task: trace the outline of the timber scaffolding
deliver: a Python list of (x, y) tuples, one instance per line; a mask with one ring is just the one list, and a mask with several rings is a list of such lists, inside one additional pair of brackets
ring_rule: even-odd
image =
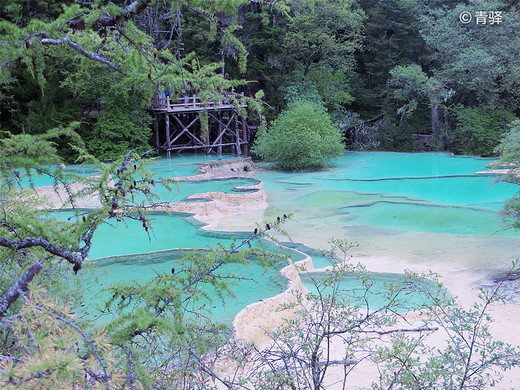
[[(248, 143), (251, 129), (247, 123), (246, 118), (240, 115), (236, 107), (225, 100), (203, 102), (198, 96), (188, 96), (173, 100), (168, 97), (153, 97), (151, 109), (155, 115), (154, 130), (154, 141), (156, 150), (166, 152), (169, 158), (171, 152), (180, 152), (184, 150), (204, 150), (207, 154), (214, 153), (222, 154), (224, 148), (229, 153), (239, 155), (248, 155)], [(205, 131), (204, 123), (207, 119), (207, 126)], [(248, 106), (241, 103), (241, 107)]]

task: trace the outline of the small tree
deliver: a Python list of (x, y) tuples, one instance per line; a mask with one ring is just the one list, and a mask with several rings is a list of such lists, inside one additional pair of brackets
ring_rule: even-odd
[[(321, 277), (317, 275), (311, 277), (314, 290), (309, 293), (295, 292), (296, 298), (293, 303), (281, 307), (295, 312), (298, 316), (286, 320), (285, 324), (275, 331), (267, 333), (272, 340), (267, 347), (256, 349), (257, 357), (253, 361), (249, 381), (252, 386), (248, 389), (258, 388), (269, 389), (312, 389), (316, 390), (329, 388), (331, 377), (338, 388), (346, 388), (351, 373), (356, 366), (369, 358), (375, 351), (374, 342), (383, 336), (399, 332), (430, 332), (435, 329), (429, 327), (426, 323), (414, 328), (398, 324), (399, 312), (410, 308), (410, 295), (415, 293), (414, 285), (423, 283), (413, 274), (404, 283), (386, 284), (384, 289), (377, 285), (372, 275), (362, 265), (353, 265), (346, 262), (347, 252), (356, 244), (340, 240), (332, 240), (332, 251), (329, 255), (334, 265), (332, 270)], [(342, 279), (349, 277), (359, 278), (360, 286), (346, 291), (341, 284)], [(331, 374), (333, 368), (341, 368), (342, 374)], [(445, 291), (438, 289), (436, 298), (441, 299)]]
[[(479, 300), (470, 308), (464, 308), (457, 305), (454, 299), (440, 300), (435, 297), (421, 315), (423, 321), (431, 328), (437, 328), (444, 334), (445, 343), (439, 345), (438, 341), (428, 342), (428, 333), (422, 332), (411, 334), (400, 332), (393, 334), (391, 342), (381, 347), (372, 359), (379, 365), (380, 371), (379, 383), (373, 383), (373, 389), (480, 389), (493, 387), (502, 377), (503, 372), (519, 365), (518, 350), (514, 347), (493, 337), (489, 330), (493, 320), (488, 311), (492, 305), (507, 300), (507, 281), (518, 274), (518, 262), (514, 262), (510, 271), (493, 286), (480, 289)], [(430, 291), (422, 290), (429, 295)]]
[[(514, 120), (509, 126), (508, 131), (498, 146), (496, 147), (495, 152), (499, 153), (500, 159), (493, 164), (498, 168), (505, 167), (509, 170), (509, 174), (506, 175), (501, 179), (511, 183), (520, 184), (520, 177), (518, 174), (518, 170), (520, 167), (520, 120)], [(516, 229), (520, 229), (520, 216), (519, 212), (520, 208), (520, 194), (518, 191), (513, 197), (506, 202), (502, 211), (503, 218), (507, 226)]]
[(341, 155), (344, 149), (341, 139), (341, 135), (324, 108), (315, 102), (305, 101), (295, 101), (290, 103), (288, 107), (271, 126), (268, 130), (264, 129), (260, 131), (252, 151), (263, 159), (274, 163), (280, 169), (296, 170), (317, 169), (328, 165), (333, 158)]
[[(262, 388), (275, 390), (347, 388), (354, 368), (362, 369), (361, 364), (377, 368), (372, 378), (367, 375), (366, 382), (372, 381), (371, 389), (471, 389), (492, 387), (502, 378), (502, 372), (519, 365), (518, 351), (510, 345), (494, 338), (490, 332), (491, 317), (488, 313), (490, 306), (506, 298), (506, 281), (518, 272), (518, 262), (513, 263), (511, 270), (492, 287), (481, 289), (480, 300), (470, 308), (460, 307), (437, 280), (436, 274), (419, 275), (407, 273), (402, 282), (377, 284), (374, 276), (361, 266), (348, 264), (346, 254), (353, 244), (340, 240), (333, 240), (332, 262), (335, 266), (321, 277), (312, 278), (315, 291), (307, 294), (295, 291), (295, 302), (280, 307), (293, 311), (297, 316), (286, 319), (284, 325), (273, 332), (267, 332), (272, 341), (263, 347), (233, 345), (233, 349), (249, 360), (250, 364), (244, 367), (243, 360), (238, 360), (234, 371), (228, 368), (225, 379), (212, 372), (227, 388), (250, 390)], [(342, 288), (341, 282), (344, 277), (358, 277), (360, 282), (359, 287)], [(442, 336), (442, 342), (433, 335)], [(416, 312), (402, 314), (412, 309)], [(420, 302), (415, 298), (421, 296)]]

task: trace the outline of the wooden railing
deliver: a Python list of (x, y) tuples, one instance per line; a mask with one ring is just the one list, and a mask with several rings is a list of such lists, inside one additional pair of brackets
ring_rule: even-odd
[(232, 107), (229, 101), (223, 100), (215, 101), (211, 99), (204, 103), (199, 96), (187, 96), (172, 100), (170, 96), (164, 97), (156, 97), (152, 98), (152, 102), (151, 107), (154, 110), (179, 111), (190, 110), (199, 110), (207, 108), (224, 107)]

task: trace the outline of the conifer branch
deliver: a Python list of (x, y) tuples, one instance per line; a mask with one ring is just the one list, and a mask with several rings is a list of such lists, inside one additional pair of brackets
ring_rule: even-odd
[(90, 369), (88, 373), (98, 381), (103, 381), (105, 384), (107, 389), (111, 388), (110, 383), (110, 378), (111, 376), (108, 372), (108, 368), (102, 355), (98, 352), (98, 348), (95, 341), (90, 338), (88, 334), (83, 331), (79, 326), (65, 317), (60, 315), (52, 310), (37, 306), (38, 310), (46, 312), (51, 315), (59, 321), (67, 325), (72, 328), (78, 333), (82, 336), (85, 341), (89, 346), (94, 357), (100, 366), (104, 374), (100, 375), (95, 373)]
[[(19, 280), (8, 289), (0, 298), (0, 316), (4, 316), (9, 308), (21, 295), (25, 295), (29, 290), (29, 285), (36, 275), (40, 272), (43, 267), (44, 260), (42, 259), (33, 262), (27, 271), (21, 276)], [(0, 237), (0, 242), (7, 239)]]
[(266, 223), (265, 228), (261, 229), (255, 228), (253, 234), (248, 238), (244, 240), (236, 247), (232, 249), (229, 253), (230, 254), (238, 253), (240, 249), (246, 245), (248, 245), (255, 239), (260, 237), (264, 235), (268, 230), (275, 229), (280, 225), (286, 220), (290, 218), (291, 214), (288, 215), (284, 214), (283, 217), (277, 217), (277, 221), (271, 224)]
[(54, 245), (45, 239), (41, 237), (16, 240), (0, 237), (0, 246), (17, 251), (23, 249), (35, 247), (40, 247), (44, 249), (49, 253), (60, 257), (66, 260), (70, 263), (74, 265), (74, 270), (77, 272), (81, 267), (84, 258), (73, 253), (73, 251), (60, 247)]
[(135, 16), (143, 12), (153, 0), (144, 0), (140, 1), (136, 0), (127, 6), (122, 14), (117, 16), (108, 16), (100, 18), (96, 21), (95, 25), (99, 27), (111, 27), (116, 26), (121, 23), (127, 21), (131, 19)]
[(108, 66), (116, 71), (120, 73), (125, 73), (121, 68), (110, 61), (95, 53), (91, 53), (87, 50), (77, 43), (71, 40), (68, 35), (60, 39), (44, 38), (40, 39), (40, 44), (45, 45), (60, 45), (65, 44), (72, 48), (84, 56), (92, 60), (100, 62)]
[[(42, 140), (38, 138), (36, 138), (26, 146), (20, 148), (14, 151), (11, 151), (4, 154), (3, 157), (5, 159), (17, 154), (19, 154), (27, 151), (29, 146), (30, 146)], [(7, 159), (6, 162), (8, 162)]]

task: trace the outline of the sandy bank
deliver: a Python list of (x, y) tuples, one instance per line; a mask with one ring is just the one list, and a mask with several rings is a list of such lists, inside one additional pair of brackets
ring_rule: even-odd
[[(212, 222), (234, 215), (239, 215), (253, 211), (262, 211), (268, 207), (262, 182), (258, 182), (256, 185), (236, 187), (237, 191), (248, 191), (243, 193), (233, 194), (218, 192), (210, 192), (195, 194), (187, 197), (187, 200), (195, 201), (199, 200), (199, 202), (172, 203), (165, 206), (157, 208), (158, 211), (163, 210), (196, 214), (195, 218), (210, 225), (205, 229), (212, 229)], [(181, 186), (183, 181), (200, 181), (231, 178), (249, 177), (256, 167), (251, 157), (231, 160), (222, 160), (206, 163), (196, 170), (201, 173), (190, 176), (176, 177), (174, 178)], [(64, 185), (34, 187), (35, 195), (45, 201), (45, 207), (60, 209), (72, 207), (70, 200), (71, 194), (75, 199), (74, 206), (80, 208), (93, 208), (100, 207), (98, 193), (87, 197), (77, 197), (77, 194), (84, 190), (85, 186), (76, 182), (70, 184), (67, 189)]]
[(244, 157), (244, 158), (228, 160), (220, 160), (204, 163), (197, 169), (197, 174), (186, 176), (174, 177), (175, 180), (180, 181), (199, 181), (216, 179), (240, 177), (250, 177), (252, 172), (256, 169), (256, 166), (250, 157)]
[[(228, 222), (235, 219), (240, 220), (244, 217), (253, 217), (255, 222), (262, 220), (264, 211), (268, 206), (264, 189), (263, 183), (259, 182), (253, 185), (236, 187), (236, 190), (245, 192), (234, 194), (219, 192), (209, 192), (190, 195), (185, 199), (193, 201), (200, 200), (202, 202), (188, 202), (167, 204), (164, 208), (169, 211), (189, 213), (193, 214), (196, 219), (206, 224), (202, 229), (209, 230), (219, 230), (220, 223), (224, 221)], [(183, 181), (200, 181), (244, 177), (249, 178), (256, 167), (251, 157), (232, 160), (221, 160), (203, 164), (197, 171), (201, 172), (194, 175), (174, 178), (181, 186)]]
[(220, 220), (225, 219), (232, 218), (236, 216), (247, 214), (253, 211), (258, 211), (262, 213), (267, 207), (266, 197), (262, 182), (252, 186), (245, 186), (237, 187), (238, 190), (254, 190), (254, 192), (246, 192), (239, 194), (231, 194), (219, 192), (209, 192), (192, 195), (186, 198), (189, 200), (204, 200), (201, 202), (193, 202), (173, 203), (166, 205), (161, 209), (170, 211), (188, 213), (194, 214), (196, 219), (206, 224), (202, 229), (213, 230), (217, 230), (216, 225)]
[(249, 305), (236, 315), (233, 322), (233, 327), (236, 337), (241, 340), (260, 346), (267, 344), (270, 340), (268, 333), (274, 331), (285, 323), (285, 320), (295, 317), (294, 310), (286, 309), (281, 311), (280, 307), (282, 306), (296, 303), (295, 293), (307, 293), (299, 275), (302, 269), (312, 270), (312, 260), (307, 255), (307, 259), (294, 263), (290, 263), (279, 272), (288, 279), (288, 287), (284, 292), (274, 297), (262, 300)]
[(53, 185), (37, 187), (34, 188), (35, 193), (39, 198), (44, 199), (48, 207), (55, 209), (71, 208), (72, 206), (70, 202), (71, 194), (75, 199), (74, 206), (78, 208), (95, 208), (100, 207), (99, 196), (97, 193), (87, 196), (78, 197), (77, 195), (86, 188), (84, 185), (77, 182), (69, 184), (67, 189), (63, 184), (61, 184), (54, 186)]

